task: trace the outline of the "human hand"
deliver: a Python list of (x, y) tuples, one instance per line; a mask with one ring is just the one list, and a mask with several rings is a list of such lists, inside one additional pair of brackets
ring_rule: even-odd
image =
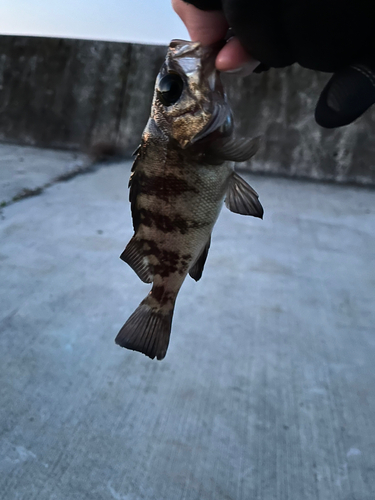
[[(182, 0), (172, 0), (172, 5), (175, 11), (184, 23), (188, 31), (192, 41), (199, 41), (206, 46), (225, 39), (229, 26), (227, 21), (222, 11), (218, 10), (208, 11), (203, 11), (188, 3)], [(236, 73), (240, 76), (245, 76), (249, 74), (259, 65), (259, 61), (253, 58), (240, 42), (237, 37), (231, 37), (216, 58), (216, 67), (219, 71)]]
[[(236, 37), (230, 40), (217, 57), (216, 66), (221, 71), (235, 70), (249, 65), (252, 70), (255, 66), (254, 57), (268, 67), (284, 67), (297, 62), (301, 65), (310, 69), (335, 73), (324, 89), (318, 102), (315, 114), (316, 121), (324, 127), (332, 128), (348, 124), (355, 120), (375, 102), (375, 41), (373, 34), (375, 27), (375, 2), (366, 0), (348, 0), (342, 3), (335, 0), (291, 0), (287, 2), (279, 0), (180, 0), (173, 0), (174, 8), (186, 25), (192, 38), (208, 44), (222, 39), (228, 26), (234, 29)], [(191, 3), (203, 10), (197, 13)]]

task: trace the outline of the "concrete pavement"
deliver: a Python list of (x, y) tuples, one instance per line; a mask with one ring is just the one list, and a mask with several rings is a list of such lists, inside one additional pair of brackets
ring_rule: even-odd
[(113, 343), (118, 330), (150, 289), (118, 257), (132, 234), (127, 187), (130, 163), (106, 165), (92, 173), (63, 182), (54, 182), (37, 196), (14, 202), (0, 210), (0, 500), (373, 500), (375, 496), (375, 190), (252, 176), (246, 178), (259, 193), (265, 212), (264, 221), (238, 216), (224, 209), (214, 230), (213, 240), (202, 280), (196, 283), (188, 277), (178, 297), (169, 351), (162, 363), (120, 348)]
[(80, 172), (86, 171), (91, 165), (89, 159), (81, 153), (68, 151), (44, 149), (10, 144), (0, 144), (0, 206), (6, 205), (14, 201), (39, 193), (51, 185), (69, 178)]

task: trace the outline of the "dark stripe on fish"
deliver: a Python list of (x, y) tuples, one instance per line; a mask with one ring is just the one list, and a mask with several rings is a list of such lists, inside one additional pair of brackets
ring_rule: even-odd
[(152, 267), (153, 275), (159, 275), (162, 277), (167, 277), (171, 274), (177, 272), (180, 274), (186, 273), (192, 256), (189, 254), (185, 254), (181, 256), (178, 252), (158, 248), (157, 244), (153, 240), (141, 239), (137, 242), (137, 246), (142, 257), (154, 256), (157, 260), (159, 264), (153, 264)]
[(166, 202), (169, 198), (178, 196), (188, 192), (199, 193), (198, 189), (194, 186), (190, 184), (185, 180), (172, 175), (160, 176), (146, 176), (143, 172), (139, 177), (138, 181), (142, 187), (142, 192), (146, 194), (156, 196)]
[(159, 302), (160, 306), (164, 306), (169, 303), (173, 306), (175, 299), (175, 294), (173, 293), (166, 292), (165, 288), (163, 285), (157, 286), (154, 285), (151, 292), (152, 297)]
[(154, 212), (150, 210), (144, 209), (139, 209), (138, 213), (140, 218), (140, 223), (147, 227), (154, 227), (164, 233), (179, 232), (182, 234), (186, 234), (192, 229), (199, 229), (205, 227), (211, 223), (209, 222), (199, 222), (192, 220), (187, 220), (181, 216), (177, 215), (173, 218), (169, 217), (158, 212)]
[(144, 256), (151, 255), (155, 256), (160, 263), (153, 266), (155, 276), (157, 274), (163, 277), (167, 277), (171, 274), (175, 272), (179, 271), (180, 257), (179, 253), (170, 250), (166, 250), (158, 248), (157, 244), (152, 240), (140, 240), (143, 242)]

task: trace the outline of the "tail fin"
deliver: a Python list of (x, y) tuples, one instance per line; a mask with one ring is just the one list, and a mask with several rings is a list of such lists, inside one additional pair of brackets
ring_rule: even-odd
[(173, 313), (173, 308), (166, 313), (162, 312), (149, 304), (150, 300), (149, 295), (139, 306), (126, 322), (116, 337), (115, 342), (122, 347), (141, 352), (152, 359), (156, 358), (161, 361), (166, 355), (169, 342)]

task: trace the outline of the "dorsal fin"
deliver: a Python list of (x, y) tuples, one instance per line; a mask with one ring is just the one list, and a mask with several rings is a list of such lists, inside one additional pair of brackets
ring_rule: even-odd
[(133, 164), (128, 186), (129, 188), (129, 201), (131, 205), (131, 210), (134, 232), (136, 233), (138, 229), (140, 222), (140, 215), (136, 205), (137, 205), (137, 198), (140, 192), (140, 181), (139, 174), (136, 170), (137, 164), (139, 160), (139, 153)]

